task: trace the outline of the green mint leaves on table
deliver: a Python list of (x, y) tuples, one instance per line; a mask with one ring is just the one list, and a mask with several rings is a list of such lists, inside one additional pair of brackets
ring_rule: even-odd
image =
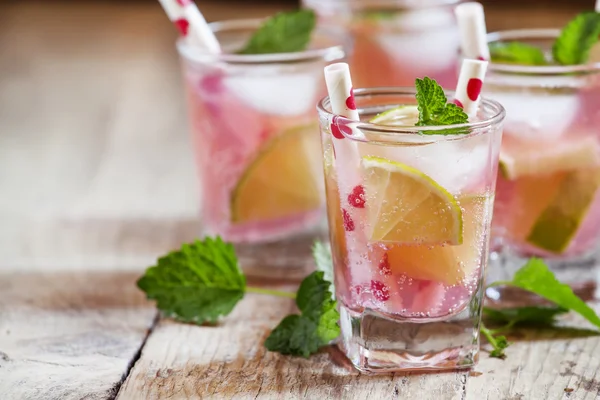
[(268, 19), (261, 26), (252, 36), (243, 48), (239, 52), (239, 54), (269, 54), (299, 52), (305, 50), (310, 41), (311, 34), (316, 24), (316, 16), (313, 10), (300, 10), (296, 11), (279, 13)]
[(500, 63), (505, 63), (525, 65), (547, 65), (548, 63), (545, 58), (543, 51), (537, 47), (523, 43), (517, 42), (507, 42), (505, 43), (491, 43), (489, 46), (490, 53), (492, 61)]
[[(156, 300), (158, 309), (168, 316), (183, 322), (199, 324), (216, 322), (220, 317), (228, 315), (246, 293), (256, 293), (296, 299), (296, 303), (302, 315), (291, 315), (285, 318), (271, 334), (265, 343), (267, 349), (285, 354), (308, 356), (341, 334), (337, 323), (339, 316), (331, 290), (332, 284), (324, 278), (325, 272), (316, 271), (305, 278), (296, 293), (247, 286), (245, 277), (240, 269), (233, 246), (217, 238), (207, 237), (203, 240), (183, 245), (180, 250), (174, 251), (159, 259), (156, 265), (148, 268), (137, 284), (149, 299)], [(331, 254), (327, 245), (316, 243), (314, 247), (315, 260), (321, 269), (327, 269), (331, 278)]]
[[(425, 77), (422, 79), (416, 79), (415, 84), (419, 115), (419, 120), (415, 126), (433, 126), (462, 124), (468, 122), (468, 116), (460, 107), (452, 103), (448, 103), (443, 89), (435, 80)], [(432, 134), (445, 134), (468, 133), (455, 129), (447, 129), (443, 130), (426, 132)]]
[(341, 333), (338, 324), (339, 314), (336, 308), (336, 303), (329, 290), (330, 282), (325, 281), (323, 271), (315, 271), (302, 281), (297, 294), (296, 303), (301, 315), (290, 315), (284, 318), (265, 341), (265, 346), (268, 350), (285, 354), (307, 357), (316, 352), (322, 347), (327, 345)]
[(184, 322), (195, 323), (214, 322), (221, 316), (228, 315), (243, 297), (246, 290), (246, 280), (238, 265), (233, 245), (223, 242), (219, 237), (215, 239), (208, 237), (203, 240), (183, 245), (180, 250), (172, 252), (159, 259), (156, 266), (148, 268), (145, 274), (137, 283), (138, 287), (145, 292), (148, 298), (157, 301), (157, 307), (166, 315)]
[[(552, 61), (559, 65), (575, 65), (584, 64), (588, 61), (591, 49), (597, 43), (600, 36), (600, 13), (594, 12), (585, 12), (578, 15), (568, 23), (561, 31), (552, 48)], [(513, 41), (505, 43), (494, 43), (490, 44), (490, 51), (492, 62), (537, 66), (536, 65), (549, 65), (542, 50), (534, 46), (527, 44)]]
[(577, 296), (573, 292), (569, 286), (558, 281), (542, 259), (532, 257), (522, 268), (517, 271), (511, 281), (500, 281), (492, 283), (487, 287), (504, 285), (514, 287), (531, 292), (553, 303), (556, 306), (538, 306), (507, 309), (493, 309), (484, 307), (484, 316), (486, 321), (498, 324), (504, 324), (500, 328), (492, 330), (481, 324), (481, 331), (493, 348), (490, 356), (504, 358), (504, 349), (509, 346), (504, 336), (494, 336), (500, 332), (505, 331), (517, 325), (552, 326), (555, 322), (556, 317), (569, 311), (573, 311), (579, 314), (600, 329), (600, 318), (593, 309)]
[(578, 15), (565, 26), (553, 46), (553, 56), (556, 62), (562, 65), (573, 65), (582, 64), (588, 61), (590, 51), (593, 45), (598, 42), (600, 34), (600, 13), (592, 12), (585, 12)]

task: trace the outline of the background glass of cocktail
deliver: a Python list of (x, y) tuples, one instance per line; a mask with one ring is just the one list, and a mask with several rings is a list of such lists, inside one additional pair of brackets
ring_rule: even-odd
[[(560, 280), (571, 284), (576, 290), (585, 288), (595, 280), (600, 232), (600, 139), (600, 63), (569, 66), (529, 66), (490, 63), (484, 87), (484, 94), (501, 102), (507, 111), (501, 155), (493, 222), (492, 256), (489, 271), (489, 281), (511, 279), (515, 271), (531, 256), (543, 257)], [(504, 31), (487, 35), (491, 42), (520, 41), (540, 47), (548, 53), (560, 31), (552, 29)], [(502, 294), (502, 289), (489, 289), (488, 294), (496, 299)]]
[[(355, 102), (362, 122), (356, 122), (332, 113), (329, 96), (318, 104), (320, 121), (336, 296), (340, 305), (341, 347), (357, 369), (371, 372), (399, 370), (460, 368), (472, 366), (478, 358), (483, 275), (488, 256), (489, 235), (504, 111), (499, 103), (483, 99), (476, 116), (468, 124), (451, 126), (462, 134), (445, 135), (435, 134), (449, 126), (414, 126), (417, 121), (415, 91), (409, 88), (354, 89)], [(384, 126), (367, 122), (376, 115), (400, 105), (408, 105), (405, 118), (394, 126)]]
[(453, 10), (461, 0), (302, 0), (303, 6), (314, 9), (319, 18), (319, 24), (338, 31), (350, 38), (348, 56), (355, 87), (398, 86), (412, 86), (415, 78), (427, 75), (445, 87), (455, 87), (457, 78), (457, 66), (459, 42), (459, 34)]
[(343, 47), (334, 34), (314, 33), (308, 50), (294, 53), (250, 55), (235, 54), (261, 24), (260, 20), (236, 20), (210, 24), (222, 48), (222, 53), (213, 54), (188, 45), (183, 39), (177, 43), (181, 58), (191, 120), (193, 143), (202, 190), (202, 213), (204, 233), (221, 236), (225, 240), (234, 242), (243, 267), (248, 274), (273, 277), (293, 275), (296, 269), (299, 275), (309, 263), (310, 246), (315, 236), (325, 232), (325, 202), (318, 126), (314, 113), (314, 105), (326, 92), (322, 71), (326, 64), (344, 58)]

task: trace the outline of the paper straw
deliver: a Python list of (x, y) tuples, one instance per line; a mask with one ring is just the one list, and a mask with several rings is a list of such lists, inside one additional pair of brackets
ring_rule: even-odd
[(600, 0), (597, 0), (595, 4), (595, 11), (600, 13)]
[(462, 52), (465, 58), (484, 60), (486, 61), (490, 59), (489, 49), (487, 43), (487, 32), (483, 7), (480, 3), (474, 2), (459, 4), (455, 9), (455, 13), (457, 18), (461, 39), (461, 44)]
[(342, 116), (355, 121), (359, 121), (359, 115), (354, 102), (351, 78), (348, 63), (337, 63), (329, 66), (325, 67), (324, 71), (328, 94), (329, 96), (333, 114)]
[(471, 117), (476, 115), (481, 96), (480, 95), (488, 64), (488, 62), (484, 61), (469, 59), (465, 59), (462, 63), (455, 95), (454, 103), (463, 108), (466, 113)]
[(216, 54), (220, 53), (221, 49), (218, 41), (201, 13), (193, 1), (189, 0), (159, 0), (169, 19), (173, 22), (180, 32), (192, 46), (201, 48), (211, 53)]

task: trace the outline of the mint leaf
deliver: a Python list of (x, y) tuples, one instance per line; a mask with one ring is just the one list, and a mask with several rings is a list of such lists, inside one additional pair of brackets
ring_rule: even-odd
[(271, 54), (278, 53), (297, 52), (305, 50), (310, 41), (311, 34), (316, 24), (316, 18), (315, 13), (311, 10), (300, 10), (296, 11), (279, 13), (265, 21), (261, 27), (253, 34), (243, 49), (238, 52), (241, 54)]
[(487, 321), (497, 324), (507, 324), (511, 326), (516, 325), (551, 325), (555, 322), (555, 318), (559, 315), (568, 312), (566, 308), (558, 307), (530, 306), (529, 307), (509, 308), (496, 309), (487, 307), (483, 307), (483, 313)]
[(600, 328), (600, 317), (585, 302), (575, 295), (569, 286), (558, 281), (554, 275), (549, 269), (543, 260), (536, 258), (531, 258), (522, 268), (517, 271), (512, 281), (503, 283), (523, 289), (536, 294), (544, 298), (565, 309), (576, 312), (582, 316), (597, 327)]
[[(416, 126), (434, 126), (460, 124), (468, 122), (468, 116), (461, 108), (452, 103), (447, 103), (447, 99), (441, 86), (434, 80), (427, 77), (421, 79), (416, 79), (415, 85), (416, 87), (416, 97), (418, 105), (419, 119)], [(453, 134), (468, 133), (467, 131), (458, 129), (443, 129), (445, 130), (423, 132), (429, 134)]]
[(592, 47), (598, 40), (600, 33), (600, 13), (592, 12), (585, 12), (578, 15), (565, 26), (558, 37), (553, 46), (553, 56), (555, 61), (563, 65), (572, 65), (583, 64), (588, 61), (590, 51)]
[(330, 283), (329, 289), (332, 295), (332, 299), (335, 292), (333, 272), (333, 263), (332, 258), (331, 249), (330, 245), (321, 241), (315, 241), (312, 248), (312, 254), (318, 271), (322, 271), (324, 275), (323, 278)]
[(265, 341), (265, 345), (268, 350), (284, 354), (299, 355), (306, 357), (316, 352), (321, 347), (326, 345), (340, 334), (340, 329), (337, 323), (339, 316), (336, 305), (329, 290), (330, 283), (323, 278), (324, 274), (322, 271), (315, 271), (302, 281), (296, 296), (296, 303), (302, 315), (289, 315), (282, 320)]
[(172, 252), (158, 260), (157, 265), (148, 268), (143, 276), (137, 282), (138, 287), (145, 292), (148, 299), (157, 300), (157, 308), (167, 315), (181, 321), (195, 323), (214, 322), (221, 316), (229, 314), (238, 302), (243, 298), (246, 286), (246, 280), (239, 268), (233, 245), (223, 242), (218, 236), (215, 240), (207, 236), (203, 241), (196, 241), (190, 244), (184, 244), (180, 250)]
[(507, 340), (505, 336), (494, 336), (491, 330), (486, 327), (482, 321), (480, 324), (480, 331), (492, 347), (492, 351), (490, 353), (490, 357), (501, 358), (506, 358), (504, 351), (510, 344)]
[(507, 63), (523, 65), (548, 65), (543, 52), (540, 48), (520, 42), (515, 42), (499, 43), (490, 43), (489, 48), (492, 61), (499, 63)]

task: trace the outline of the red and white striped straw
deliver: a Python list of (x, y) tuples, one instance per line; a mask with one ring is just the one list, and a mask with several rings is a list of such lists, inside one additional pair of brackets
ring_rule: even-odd
[(488, 62), (484, 61), (469, 59), (465, 59), (462, 63), (454, 101), (458, 106), (463, 108), (465, 112), (471, 117), (476, 115), (481, 96), (481, 92), (488, 64)]
[(221, 49), (218, 41), (200, 11), (192, 0), (159, 0), (169, 19), (173, 22), (180, 32), (186, 39), (190, 45), (201, 48), (211, 53), (216, 54), (220, 53)]
[(458, 5), (455, 9), (455, 13), (457, 18), (461, 39), (461, 44), (462, 52), (465, 58), (475, 59), (487, 61), (490, 60), (490, 54), (487, 42), (487, 32), (483, 7), (480, 3), (474, 2), (469, 2)]

